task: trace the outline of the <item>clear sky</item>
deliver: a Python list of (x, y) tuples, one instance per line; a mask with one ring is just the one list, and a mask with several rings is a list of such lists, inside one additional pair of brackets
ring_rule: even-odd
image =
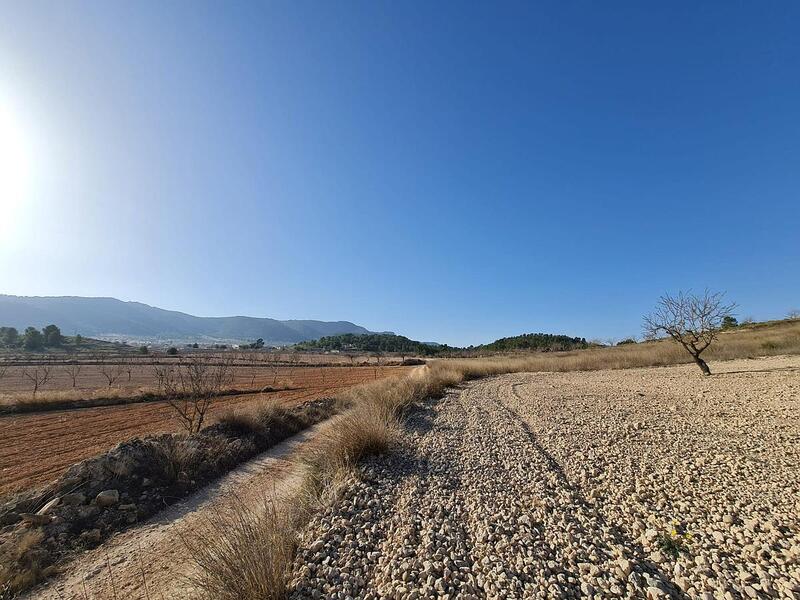
[(662, 292), (705, 287), (726, 290), (744, 317), (779, 318), (800, 301), (800, 2), (451, 2), (34, 2), (0, 2), (0, 292), (24, 295), (108, 295), (197, 314), (349, 320), (377, 330), (390, 329), (417, 339), (469, 345), (523, 332), (542, 331), (601, 338), (638, 334), (642, 317)]

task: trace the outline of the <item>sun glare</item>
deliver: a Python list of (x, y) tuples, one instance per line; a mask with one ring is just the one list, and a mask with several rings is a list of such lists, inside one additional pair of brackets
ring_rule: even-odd
[(22, 203), (29, 190), (31, 163), (30, 149), (21, 123), (10, 108), (0, 103), (0, 220), (5, 220), (14, 209)]

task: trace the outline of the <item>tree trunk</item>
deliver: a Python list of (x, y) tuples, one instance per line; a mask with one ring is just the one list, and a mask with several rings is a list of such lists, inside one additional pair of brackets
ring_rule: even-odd
[(711, 373), (710, 369), (705, 361), (698, 355), (691, 354), (694, 360), (705, 376), (709, 376)]

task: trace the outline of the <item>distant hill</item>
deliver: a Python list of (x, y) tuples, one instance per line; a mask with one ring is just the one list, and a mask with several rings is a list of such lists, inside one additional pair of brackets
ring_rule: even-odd
[(311, 320), (281, 320), (243, 316), (221, 317), (199, 317), (180, 312), (167, 310), (136, 302), (126, 302), (111, 298), (67, 297), (29, 297), (0, 295), (0, 326), (13, 326), (21, 331), (28, 326), (41, 328), (48, 324), (57, 324), (65, 335), (79, 333), (85, 336), (123, 339), (193, 341), (220, 341), (233, 342), (255, 340), (261, 337), (267, 345), (286, 345), (322, 337), (347, 333), (360, 334), (371, 333), (367, 329), (347, 321), (330, 322)]
[(316, 340), (299, 343), (295, 347), (300, 350), (310, 350), (368, 352), (390, 352), (429, 356), (451, 349), (445, 345), (438, 345), (411, 340), (403, 336), (387, 333), (379, 334), (344, 334), (323, 337)]
[(579, 349), (585, 349), (590, 347), (585, 338), (573, 337), (562, 335), (539, 333), (531, 333), (511, 337), (501, 338), (491, 343), (480, 346), (477, 349), (500, 352), (509, 351), (559, 351)]

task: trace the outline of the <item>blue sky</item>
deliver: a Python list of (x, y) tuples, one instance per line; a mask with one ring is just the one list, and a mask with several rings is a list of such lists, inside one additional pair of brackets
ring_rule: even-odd
[(690, 288), (723, 289), (740, 305), (740, 316), (781, 317), (800, 300), (800, 3), (543, 2), (505, 3), (284, 2), (246, 3), (152, 2), (25, 2), (0, 3), (0, 123), (0, 158), (6, 156), (8, 182), (0, 186), (0, 292), (30, 295), (107, 295), (203, 315), (245, 314), (281, 318), (347, 319), (377, 330), (391, 329), (417, 339), (469, 345), (523, 332), (543, 331), (602, 338), (638, 334), (642, 317), (662, 292)]

